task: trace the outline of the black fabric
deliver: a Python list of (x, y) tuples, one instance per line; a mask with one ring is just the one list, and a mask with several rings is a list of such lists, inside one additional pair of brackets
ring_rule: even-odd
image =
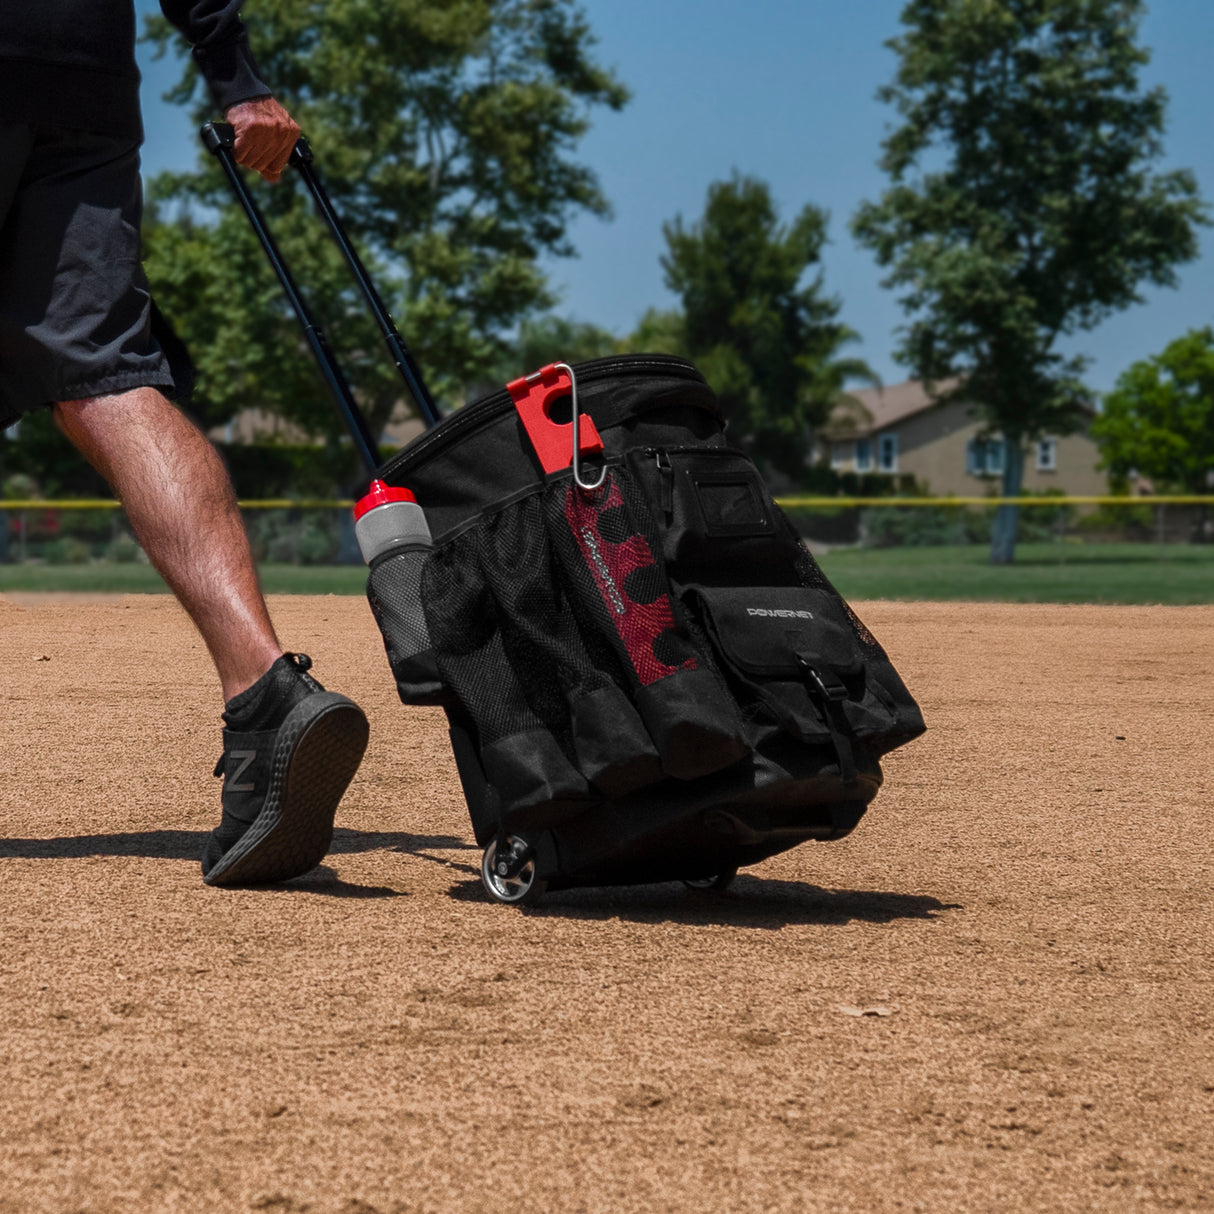
[(648, 511), (623, 468), (610, 471), (601, 488), (589, 494), (566, 481), (554, 483), (546, 493), (545, 520), (570, 591), (570, 606), (583, 634), (601, 639), (615, 655), (616, 666), (661, 759), (663, 771), (684, 781), (715, 772), (745, 756), (747, 748), (733, 703), (714, 672), (709, 654), (697, 649), (677, 613)]
[(0, 125), (0, 428), (12, 423), (20, 414), (46, 404), (152, 386), (178, 396), (170, 363), (155, 335), (150, 294), (140, 260), (141, 193), (137, 139), (17, 123)]
[[(383, 479), (416, 492), (436, 539), (420, 573), (420, 599), (439, 677), (446, 689), (460, 769), (478, 839), (527, 826), (577, 829), (580, 845), (563, 833), (560, 846), (590, 873), (612, 863), (614, 830), (639, 838), (682, 815), (693, 815), (728, 842), (684, 844), (696, 855), (768, 855), (803, 837), (833, 838), (850, 829), (880, 785), (879, 756), (923, 731), (922, 716), (880, 646), (826, 579), (745, 455), (725, 446), (721, 415), (696, 369), (681, 360), (646, 355), (615, 358), (576, 368), (580, 402), (603, 438), (606, 474), (592, 492), (574, 484), (568, 471), (544, 475), (508, 397), (495, 395), (455, 415), (402, 451), (380, 471)], [(402, 591), (405, 574), (376, 566), (379, 598)]]
[[(52, 124), (73, 129), (140, 137), (139, 78), (135, 55), (136, 18), (133, 0), (6, 0), (0, 8), (0, 121)], [(161, 0), (162, 11), (194, 47), (194, 57), (220, 111), (238, 102), (270, 94), (256, 68), (239, 15), (243, 0)]]
[(801, 541), (783, 532), (780, 516), (752, 462), (738, 450), (705, 445), (692, 448), (676, 446), (635, 450), (629, 453), (629, 467), (650, 502), (656, 506), (664, 554), (672, 578), (682, 584), (701, 581), (739, 585), (794, 585), (799, 583), (796, 560)]
[(325, 689), (309, 672), (312, 664), (309, 655), (289, 653), (277, 659), (263, 676), (247, 689), (226, 703), (223, 718), (227, 729), (245, 732), (276, 729), (296, 705), (310, 695)]
[(368, 576), (367, 592), (369, 603), (380, 630), (402, 701), (415, 704), (435, 704), (441, 702), (442, 684), (435, 661), (421, 601), (421, 584), (422, 572), (430, 551), (429, 546), (414, 545), (392, 548), (373, 561)]

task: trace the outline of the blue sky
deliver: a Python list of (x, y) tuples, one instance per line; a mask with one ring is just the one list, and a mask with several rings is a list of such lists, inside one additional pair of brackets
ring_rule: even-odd
[[(633, 90), (633, 100), (621, 114), (599, 113), (581, 148), (581, 159), (595, 169), (614, 208), (613, 220), (577, 219), (570, 232), (580, 257), (551, 263), (550, 276), (562, 293), (561, 313), (627, 333), (647, 307), (675, 302), (661, 281), (662, 223), (678, 214), (693, 220), (702, 212), (707, 186), (737, 170), (767, 180), (786, 220), (808, 201), (826, 208), (832, 215), (825, 267), (826, 287), (843, 300), (843, 317), (862, 337), (855, 350), (890, 384), (907, 377), (893, 357), (900, 311), (869, 254), (853, 243), (846, 226), (859, 201), (876, 197), (885, 183), (876, 163), (890, 114), (873, 95), (892, 75), (895, 60), (883, 43), (896, 33), (903, 0), (752, 0), (583, 0), (598, 42), (597, 55)], [(1208, 50), (1214, 45), (1214, 4), (1207, 0), (1156, 0), (1142, 26), (1142, 40), (1154, 53), (1144, 81), (1165, 86), (1171, 97), (1163, 166), (1194, 169), (1204, 196), (1214, 202), (1214, 143), (1209, 136), (1214, 97)], [(1071, 342), (1071, 351), (1091, 356), (1090, 385), (1106, 391), (1128, 363), (1154, 353), (1190, 327), (1214, 322), (1214, 229), (1203, 235), (1204, 258), (1181, 269), (1179, 289), (1149, 291), (1145, 302)], [(183, 113), (159, 100), (177, 74), (173, 64), (151, 62), (143, 47), (146, 173), (191, 163), (195, 136)], [(158, 11), (157, 0), (136, 0), (140, 12)], [(248, 0), (246, 12), (255, 14), (257, 0)]]

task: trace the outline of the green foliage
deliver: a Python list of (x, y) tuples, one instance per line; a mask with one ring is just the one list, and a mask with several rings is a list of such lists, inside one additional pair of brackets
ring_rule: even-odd
[(340, 487), (354, 484), (360, 476), (351, 450), (348, 446), (288, 444), (233, 444), (217, 443), (217, 447), (225, 463), (239, 499), (328, 498), (344, 496), (346, 491)]
[(38, 484), (34, 477), (25, 473), (14, 473), (4, 477), (0, 485), (0, 498), (12, 501), (35, 499), (38, 495)]
[(1102, 413), (1092, 425), (1092, 433), (1102, 448), (1103, 466), (1120, 478), (1134, 470), (1152, 480), (1160, 491), (1204, 493), (1210, 490), (1210, 477), (1214, 472), (1214, 330), (1206, 328), (1192, 331), (1171, 343), (1161, 354), (1134, 364), (1121, 375), (1114, 390), (1104, 398)]
[(589, 323), (575, 321), (550, 314), (523, 322), (518, 335), (501, 358), (491, 378), (496, 387), (553, 362), (577, 363), (605, 357), (622, 352), (624, 345), (611, 332)]
[(120, 564), (133, 564), (148, 561), (146, 555), (136, 540), (130, 534), (123, 533), (116, 536), (105, 549), (104, 559), (109, 562)]
[[(1150, 56), (1136, 43), (1142, 0), (909, 0), (901, 15), (905, 33), (889, 43), (900, 59), (895, 81), (878, 95), (895, 107), (903, 123), (885, 140), (882, 164), (892, 183), (878, 202), (863, 204), (852, 222), (854, 233), (890, 271), (886, 284), (900, 289), (908, 320), (899, 354), (919, 378), (981, 407), (992, 429), (1001, 429), (1014, 453), (1023, 441), (1042, 433), (1064, 433), (1080, 425), (1084, 359), (1067, 357), (1057, 349), (1058, 338), (1086, 329), (1140, 299), (1139, 284), (1175, 285), (1175, 265), (1197, 256), (1195, 225), (1208, 221), (1191, 171), (1152, 172), (1160, 153), (1166, 100), (1162, 89), (1141, 90), (1138, 73)], [(1011, 560), (1017, 512), (1008, 508), (993, 544), (994, 560)], [(1023, 460), (1008, 459), (1004, 494), (1019, 493)]]
[(334, 563), (339, 543), (339, 528), (337, 515), (333, 511), (263, 510), (253, 516), (248, 527), (251, 546), (255, 559), (261, 562), (284, 564), (319, 565)]
[(90, 545), (82, 539), (72, 536), (65, 536), (46, 543), (43, 550), (43, 558), (48, 564), (75, 565), (88, 564), (91, 558)]
[[(353, 452), (349, 445), (330, 443), (322, 446), (299, 444), (229, 444), (215, 443), (228, 469), (238, 497), (252, 499), (305, 496), (323, 498), (343, 495), (360, 474)], [(39, 410), (23, 417), (17, 439), (0, 438), (0, 467), (4, 467), (3, 496), (10, 498), (109, 498), (113, 495), (103, 478), (93, 470), (55, 426), (49, 410)]]
[(658, 353), (686, 357), (690, 356), (687, 340), (685, 318), (680, 311), (651, 308), (646, 310), (628, 342), (629, 348), (637, 352)]
[(1158, 533), (1157, 510), (1147, 503), (1131, 504), (1134, 499), (1127, 498), (1127, 505), (1105, 505), (1079, 516), (1075, 523), (1075, 530), (1082, 535), (1114, 535), (1136, 541), (1150, 540)]
[(710, 185), (703, 219), (686, 228), (680, 216), (663, 227), (668, 249), (662, 260), (667, 285), (682, 298), (682, 325), (668, 314), (648, 313), (641, 325), (644, 337), (651, 333), (691, 356), (719, 395), (729, 421), (731, 442), (749, 447), (757, 459), (795, 479), (804, 473), (810, 430), (824, 421), (848, 379), (875, 380), (862, 360), (838, 358), (838, 351), (857, 336), (838, 320), (839, 300), (825, 296), (820, 273), (802, 286), (807, 273), (819, 264), (826, 239), (827, 213), (812, 205), (805, 206), (789, 226), (781, 225), (766, 183), (736, 174), (728, 181)]
[[(862, 522), (864, 544), (870, 547), (915, 547), (960, 544), (985, 544), (990, 543), (998, 509), (963, 507), (892, 506), (870, 508), (864, 511)], [(1021, 540), (1028, 542), (1045, 542), (1058, 539), (1059, 535), (1074, 526), (1074, 509), (1060, 503), (1052, 506), (1035, 506), (1022, 512), (1019, 528)], [(1041, 493), (1022, 495), (1039, 499), (1064, 496), (1060, 490), (1049, 490)]]
[[(22, 496), (56, 498), (64, 497), (107, 498), (112, 495), (103, 477), (92, 469), (82, 456), (58, 430), (49, 409), (38, 409), (22, 417), (16, 438), (0, 435), (0, 465), (5, 471), (6, 497), (17, 498)], [(10, 480), (18, 476), (26, 478), (23, 483), (30, 493), (7, 492)]]
[(862, 542), (866, 547), (877, 548), (937, 546), (990, 542), (990, 512), (961, 508), (915, 507), (911, 508), (881, 507), (864, 510), (862, 517)]
[[(575, 0), (456, 0), (439, 6), (419, 0), (262, 0), (247, 11), (251, 42), (265, 77), (308, 135), (331, 194), (436, 392), (452, 400), (502, 358), (502, 333), (550, 301), (538, 258), (570, 253), (565, 226), (576, 211), (606, 214), (608, 207), (592, 172), (572, 158), (593, 106), (622, 107), (627, 92), (590, 55), (594, 40)], [(148, 272), (162, 307), (188, 340), (200, 372), (196, 403), (212, 424), (251, 404), (270, 409), (315, 434), (337, 435), (339, 424), (266, 262), (211, 158), (202, 152), (197, 171), (155, 179), (146, 234)], [(256, 190), (284, 252), (297, 271), (378, 432), (404, 392), (352, 285), (294, 180), (276, 188)], [(192, 63), (169, 98), (191, 105), (198, 121), (213, 116)], [(177, 45), (165, 21), (154, 19), (147, 35), (161, 53)]]

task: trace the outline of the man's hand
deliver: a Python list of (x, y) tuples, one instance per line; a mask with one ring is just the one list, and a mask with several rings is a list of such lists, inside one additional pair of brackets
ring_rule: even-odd
[(269, 182), (278, 182), (300, 132), (300, 128), (282, 106), (273, 97), (260, 97), (240, 103), (229, 108), (225, 116), (235, 129), (234, 153), (238, 163), (256, 170)]

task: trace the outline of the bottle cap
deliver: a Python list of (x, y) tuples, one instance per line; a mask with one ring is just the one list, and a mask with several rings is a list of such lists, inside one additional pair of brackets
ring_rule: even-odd
[(379, 479), (372, 481), (366, 494), (354, 506), (354, 519), (358, 520), (369, 511), (380, 506), (401, 502), (416, 504), (417, 499), (411, 491), (402, 487), (389, 486)]

